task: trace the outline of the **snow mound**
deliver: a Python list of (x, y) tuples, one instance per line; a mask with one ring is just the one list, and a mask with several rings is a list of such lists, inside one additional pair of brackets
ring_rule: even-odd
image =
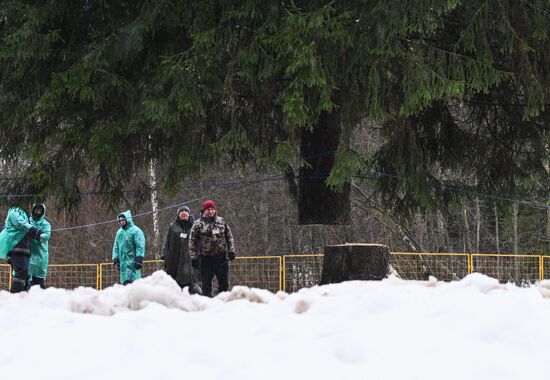
[[(158, 271), (127, 286), (115, 285), (102, 290), (81, 287), (71, 290), (51, 288), (43, 289), (34, 286), (29, 292), (14, 295), (4, 291), (0, 291), (0, 305), (23, 303), (25, 308), (44, 308), (83, 314), (110, 316), (123, 312), (142, 310), (153, 304), (170, 309), (177, 309), (187, 312), (202, 311), (236, 301), (253, 304), (271, 305), (286, 310), (285, 313), (298, 314), (308, 313), (313, 307), (323, 309), (328, 299), (337, 299), (352, 304), (368, 298), (370, 307), (380, 310), (391, 309), (394, 304), (388, 296), (389, 292), (382, 297), (378, 296), (380, 289), (394, 289), (398, 293), (400, 288), (406, 288), (411, 293), (417, 287), (434, 292), (448, 294), (467, 289), (471, 292), (486, 294), (512, 291), (516, 286), (512, 284), (500, 284), (498, 280), (479, 273), (471, 274), (459, 281), (449, 282), (438, 281), (435, 277), (430, 277), (428, 281), (408, 281), (400, 279), (395, 276), (390, 276), (382, 281), (351, 281), (338, 284), (315, 286), (290, 294), (281, 291), (274, 293), (264, 289), (235, 286), (229, 291), (221, 293), (212, 298), (189, 294), (187, 287), (182, 290), (174, 280), (163, 271)], [(550, 298), (550, 281), (542, 281), (536, 288), (543, 298)]]
[(269, 291), (264, 289), (254, 288), (250, 288), (246, 286), (234, 286), (231, 290), (227, 292), (223, 292), (217, 295), (216, 299), (225, 302), (229, 302), (237, 300), (247, 300), (251, 302), (260, 303), (264, 303), (266, 304), (272, 301), (280, 299), (278, 295), (275, 295)]
[(41, 289), (37, 287), (32, 287), (28, 293), (11, 294), (5, 291), (0, 292), (0, 304), (19, 303), (24, 300), (27, 307), (41, 307), (54, 310), (65, 310), (77, 313), (90, 314), (109, 316), (120, 312), (144, 309), (153, 302), (168, 308), (175, 308), (187, 311), (195, 311), (204, 310), (212, 300), (208, 298), (195, 295), (190, 295), (187, 289), (182, 290), (174, 280), (163, 271), (157, 271), (151, 275), (126, 286), (117, 284), (102, 290), (98, 290), (91, 288), (79, 287), (73, 290), (69, 290), (54, 288)]
[(74, 292), (74, 296), (71, 300), (71, 311), (81, 313), (86, 313), (104, 315), (112, 315), (120, 311), (137, 310), (143, 309), (153, 302), (164, 306), (168, 308), (175, 308), (187, 311), (196, 311), (204, 309), (204, 297), (200, 297), (195, 295), (190, 295), (187, 289), (181, 290), (177, 283), (168, 275), (162, 271), (157, 271), (151, 275), (126, 286), (123, 286), (118, 284), (100, 291), (87, 288), (77, 288)]
[(482, 293), (486, 294), (495, 291), (503, 291), (507, 290), (510, 286), (515, 288), (515, 284), (503, 284), (499, 283), (499, 280), (480, 273), (473, 273), (468, 275), (458, 282), (459, 285), (463, 287), (471, 287), (476, 288)]

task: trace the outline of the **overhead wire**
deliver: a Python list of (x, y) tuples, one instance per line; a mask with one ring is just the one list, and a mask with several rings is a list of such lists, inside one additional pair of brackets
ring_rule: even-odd
[[(445, 191), (451, 191), (469, 194), (475, 196), (524, 205), (541, 209), (548, 209), (550, 206), (538, 201), (531, 201), (478, 192), (467, 188), (463, 186), (439, 184), (435, 186)], [(286, 174), (280, 173), (275, 175), (259, 179), (246, 181), (247, 180), (217, 182), (211, 183), (208, 187), (221, 187), (231, 191), (255, 185), (260, 183), (284, 180)], [(141, 217), (171, 209), (184, 205), (188, 205), (206, 199), (211, 198), (221, 190), (209, 193), (209, 194), (186, 201), (179, 202), (159, 209), (138, 213), (132, 217)], [(67, 231), (98, 226), (113, 223), (118, 219), (104, 221), (76, 226), (53, 229), (52, 232)], [(359, 175), (352, 176), (353, 178), (366, 179), (375, 179), (381, 177), (386, 177), (401, 180), (404, 178), (393, 174), (376, 171), (371, 168), (370, 172), (373, 176)], [(298, 175), (294, 178), (301, 179), (326, 179), (329, 173), (319, 173), (316, 175)], [(5, 194), (0, 194), (0, 198), (32, 198), (38, 194)], [(336, 151), (327, 151), (306, 159), (310, 159), (336, 153)], [(106, 194), (106, 192), (87, 191), (89, 192), (81, 192), (82, 195), (97, 195)], [(127, 189), (122, 192), (134, 192), (140, 190), (132, 189)], [(187, 189), (191, 189), (195, 187), (187, 187)], [(51, 194), (55, 196), (60, 194)]]

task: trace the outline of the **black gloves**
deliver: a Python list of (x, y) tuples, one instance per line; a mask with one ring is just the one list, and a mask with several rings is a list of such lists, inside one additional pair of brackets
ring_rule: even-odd
[[(142, 268), (143, 262), (143, 257), (138, 256), (135, 260), (134, 267), (135, 269), (139, 270)], [(120, 271), (120, 262), (118, 258), (113, 259), (113, 263), (118, 271)]]
[(228, 252), (227, 257), (229, 261), (233, 261), (236, 257), (236, 256), (235, 252)]
[(137, 256), (135, 260), (135, 264), (134, 265), (135, 269), (140, 270), (142, 268), (143, 262), (143, 257), (139, 256)]
[(191, 264), (194, 269), (199, 269), (199, 258), (197, 257), (191, 257)]
[(31, 226), (28, 231), (28, 233), (33, 239), (38, 240), (40, 239), (40, 235), (42, 234), (42, 231), (38, 229), (34, 226)]

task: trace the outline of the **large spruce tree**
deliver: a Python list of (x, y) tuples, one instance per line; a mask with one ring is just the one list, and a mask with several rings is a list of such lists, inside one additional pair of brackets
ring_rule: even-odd
[[(376, 170), (378, 189), (389, 207), (404, 211), (445, 198), (440, 184), (466, 177), (472, 186), (484, 189), (511, 189), (523, 178), (546, 179), (548, 166), (550, 74), (550, 0), (426, 1), (162, 1), (26, 1), (0, 0), (0, 159), (22, 162), (21, 180), (6, 183), (5, 192), (61, 193), (63, 205), (78, 203), (81, 179), (94, 175), (99, 188), (115, 201), (127, 183), (136, 181), (137, 175), (153, 158), (163, 169), (164, 185), (174, 189), (186, 177), (212, 164), (254, 161), (262, 165), (272, 165), (298, 177), (300, 218), (303, 223), (342, 223), (349, 217), (349, 182), (366, 167)], [(351, 150), (349, 144), (355, 129), (364, 118), (373, 121), (386, 141), (373, 158)]]

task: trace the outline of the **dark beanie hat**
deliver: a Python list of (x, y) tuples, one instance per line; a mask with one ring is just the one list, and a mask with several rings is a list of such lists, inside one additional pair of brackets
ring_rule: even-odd
[(180, 212), (184, 210), (190, 213), (190, 210), (188, 206), (184, 205), (183, 205), (179, 207), (177, 212), (178, 216)]
[(216, 209), (216, 205), (214, 201), (212, 200), (207, 200), (203, 202), (202, 207), (202, 211), (204, 211), (210, 208)]

